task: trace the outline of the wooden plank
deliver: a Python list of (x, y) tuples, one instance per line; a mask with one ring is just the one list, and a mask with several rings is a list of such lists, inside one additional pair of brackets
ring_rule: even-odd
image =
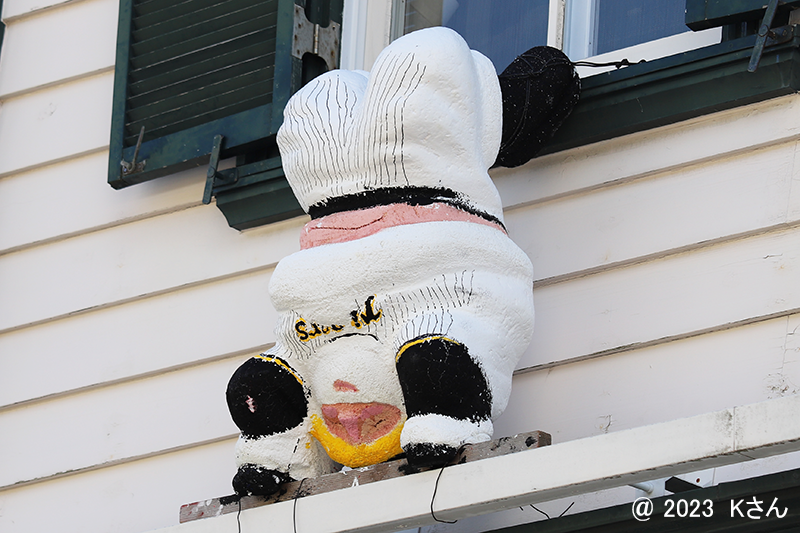
[[(0, 471), (0, 490), (18, 483), (56, 476), (65, 472), (86, 470), (107, 464), (160, 453), (166, 450), (191, 446), (197, 443), (238, 435), (238, 430), (231, 420), (225, 400), (225, 391), (230, 377), (248, 355), (239, 357), (65, 397), (0, 412), (0, 432), (3, 436), (3, 467)], [(26, 457), (32, 460), (8, 460)]]
[(12, 94), (19, 94), (37, 87), (48, 86), (83, 75), (113, 68), (116, 36), (115, 23), (117, 16), (118, 1), (113, 0), (86, 0), (64, 9), (43, 13), (38, 16), (21, 19), (8, 23), (3, 40), (3, 67), (0, 71), (0, 100)]
[(30, 16), (36, 16), (50, 10), (68, 6), (72, 4), (76, 4), (87, 0), (4, 0), (3, 15), (7, 21)]
[[(287, 227), (299, 228), (303, 220), (292, 220), (255, 229), (246, 233), (239, 233), (228, 227), (221, 213), (212, 204), (185, 210), (160, 217), (147, 219), (4, 256), (0, 262), (0, 291), (5, 296), (0, 310), (0, 330), (53, 318), (111, 303), (144, 297), (155, 292), (173, 290), (182, 286), (272, 266), (286, 255), (299, 249), (298, 230), (286, 231)], [(49, 294), (47, 299), (30, 298), (34, 294)]]
[[(180, 522), (184, 523), (203, 518), (213, 517), (280, 502), (357, 486), (409, 475), (406, 458), (371, 466), (334, 473), (314, 478), (290, 482), (283, 485), (278, 493), (271, 497), (247, 496), (237, 500), (235, 495), (182, 505), (180, 511)], [(550, 434), (540, 431), (533, 431), (478, 444), (465, 446), (451, 464), (464, 464), (488, 458), (510, 454), (551, 444)]]
[[(274, 342), (274, 325), (278, 320), (272, 306), (263, 304), (267, 299), (270, 270), (208, 284), (118, 306), (0, 335), (0, 407), (81, 389), (108, 385), (136, 377), (150, 376), (217, 358), (263, 350)], [(42, 358), (56, 349), (58, 357), (47, 357), (47, 372), (42, 372)]]
[(800, 287), (795, 274), (800, 265), (800, 226), (787, 230), (763, 235), (577, 279), (534, 289), (534, 299), (537, 310), (537, 323), (531, 346), (524, 354), (518, 368), (604, 353), (627, 346), (663, 338), (677, 338), (710, 328), (724, 329), (727, 324), (780, 314), (794, 314), (800, 309)]
[(512, 434), (528, 427), (546, 427), (553, 437), (554, 444), (695, 415), (745, 403), (754, 403), (800, 392), (800, 353), (791, 342), (797, 335), (792, 334), (800, 324), (800, 314), (757, 324), (606, 357), (515, 375), (508, 407), (495, 423), (496, 434)]
[(0, 180), (0, 254), (19, 249), (34, 243), (52, 241), (93, 231), (100, 228), (132, 222), (138, 219), (181, 210), (200, 203), (206, 176), (206, 169), (200, 168), (173, 175), (167, 180), (160, 180), (116, 192), (109, 186), (98, 187), (106, 179), (108, 160), (107, 150), (93, 154), (33, 170), (12, 175)]
[[(230, 481), (235, 472), (233, 460), (235, 438), (230, 440), (143, 459), (60, 478), (32, 485), (0, 491), (0, 531), (20, 533), (39, 533), (56, 529), (61, 533), (139, 533), (178, 524), (177, 509), (184, 503), (193, 499), (220, 494), (230, 489)], [(0, 462), (5, 466), (6, 458), (0, 458)], [(235, 522), (230, 532), (236, 533)]]
[(108, 146), (113, 74), (110, 72), (74, 81), (7, 100), (3, 102), (3, 116), (0, 131), (0, 177), (25, 169), (37, 167), (74, 156), (101, 150)]
[(760, 231), (773, 225), (800, 220), (800, 195), (795, 195), (789, 208), (793, 213), (787, 212), (787, 200), (793, 187), (797, 143), (791, 142), (770, 148), (718, 159), (711, 163), (659, 174), (647, 179), (625, 182), (589, 193), (505, 211), (505, 220), (510, 236), (531, 258), (537, 280), (566, 275), (634, 259), (744, 233)]
[(518, 169), (496, 169), (491, 172), (506, 207), (536, 202), (589, 190), (615, 182), (646, 177), (653, 173), (717, 159), (720, 155), (749, 151), (761, 146), (795, 140), (800, 132), (800, 126), (792, 119), (800, 110), (800, 95), (791, 95), (744, 107), (714, 114), (668, 126), (534, 159)]

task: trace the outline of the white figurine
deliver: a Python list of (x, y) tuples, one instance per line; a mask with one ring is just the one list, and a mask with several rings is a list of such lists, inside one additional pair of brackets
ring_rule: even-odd
[[(405, 453), (412, 468), (435, 466), (449, 462), (462, 444), (489, 441), (493, 431), (492, 421), (508, 404), (513, 369), (530, 341), (533, 329), (532, 267), (528, 258), (506, 235), (500, 198), (486, 170), (497, 160), (503, 134), (501, 84), (489, 59), (470, 49), (458, 34), (445, 28), (432, 28), (401, 37), (382, 52), (371, 72), (333, 70), (311, 81), (290, 99), (278, 137), (285, 173), (301, 206), (312, 216), (301, 237), (301, 250), (280, 261), (270, 282), (270, 297), (280, 316), (275, 347), (244, 364), (233, 377), (227, 393), (232, 416), (243, 432), (236, 449), (239, 472), (233, 483), (237, 494), (271, 494), (282, 482), (331, 472), (334, 462), (356, 468), (377, 463)], [(574, 85), (572, 65), (568, 79)]]

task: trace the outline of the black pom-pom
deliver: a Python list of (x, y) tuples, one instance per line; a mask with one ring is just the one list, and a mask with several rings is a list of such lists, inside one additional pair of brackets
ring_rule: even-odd
[(515, 167), (525, 163), (535, 156), (568, 116), (578, 101), (580, 94), (580, 80), (571, 61), (560, 51), (551, 47), (540, 46), (531, 49), (517, 57), (499, 76), (503, 102), (503, 117), (502, 140), (495, 166)]

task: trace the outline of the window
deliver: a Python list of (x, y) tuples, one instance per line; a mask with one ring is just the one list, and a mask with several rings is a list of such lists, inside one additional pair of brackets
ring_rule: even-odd
[(498, 69), (504, 68), (520, 53), (534, 46), (547, 44), (548, 0), (505, 0), (501, 2), (486, 0), (404, 0), (402, 35), (418, 29), (440, 25), (449, 27), (461, 34), (472, 48), (478, 50), (491, 59)]
[(291, 94), (310, 78), (337, 65), (343, 0), (120, 0), (120, 7), (108, 182), (117, 189), (208, 163), (217, 137), (218, 157), (237, 157), (237, 168), (210, 173), (208, 192), (217, 196), (217, 204), (233, 226), (241, 229), (301, 213), (283, 177), (274, 137), (282, 121), (283, 108)]
[(684, 22), (684, 14), (685, 0), (617, 0), (612, 2), (596, 0), (572, 0), (567, 3), (565, 18), (565, 52), (574, 61), (685, 32), (688, 30)]
[(508, 0), (501, 2), (489, 0), (395, 0), (395, 17), (402, 17), (402, 23), (396, 22), (394, 30), (395, 37), (421, 28), (439, 25), (447, 26), (459, 32), (471, 46), (491, 58), (499, 72), (503, 70), (518, 54), (534, 46), (549, 44), (563, 49), (572, 60), (578, 60), (689, 31), (684, 22), (685, 0), (566, 0)]
[(563, 49), (574, 62), (589, 57), (594, 62), (647, 59), (642, 63), (616, 69), (612, 66), (602, 69), (578, 67), (583, 79), (581, 101), (542, 153), (549, 153), (599, 141), (794, 92), (800, 90), (799, 31), (800, 15), (791, 15), (800, 5), (800, 0), (780, 1), (760, 66), (755, 73), (747, 70), (756, 42), (756, 32), (765, 14), (768, 0), (544, 0), (493, 2), (489, 0), (394, 0), (394, 36), (439, 23), (458, 30), (472, 47), (481, 51), (493, 60), (498, 71), (502, 71), (511, 59), (532, 46), (546, 44)]

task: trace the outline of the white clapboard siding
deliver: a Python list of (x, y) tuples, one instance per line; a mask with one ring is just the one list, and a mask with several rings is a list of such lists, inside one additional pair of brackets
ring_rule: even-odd
[(32, 168), (82, 154), (106, 149), (109, 142), (114, 72), (106, 72), (4, 100), (2, 104), (2, 117), (0, 121), (0, 178), (23, 169)]
[(231, 375), (251, 354), (148, 378), (7, 410), (0, 413), (0, 432), (3, 436), (0, 475), (0, 487), (68, 472), (238, 434), (238, 430), (231, 420), (225, 400), (225, 391)]
[(4, 0), (3, 11), (3, 17), (8, 21), (13, 21), (14, 18), (27, 16), (63, 6), (69, 6), (78, 4), (84, 0)]
[(756, 104), (709, 115), (663, 127), (617, 138), (538, 158), (517, 169), (497, 169), (491, 172), (506, 207), (533, 202), (600, 187), (616, 181), (634, 179), (658, 172), (716, 159), (719, 155), (751, 150), (756, 147), (783, 142), (796, 137), (800, 132), (800, 95), (790, 95)]
[[(626, 429), (797, 392), (787, 384), (800, 383), (800, 353), (787, 354), (787, 335), (800, 326), (800, 314), (789, 319), (784, 318), (632, 352), (517, 376), (508, 413), (498, 422), (497, 435), (508, 435), (539, 428), (557, 436), (560, 442), (602, 433), (615, 423), (618, 429)], [(0, 469), (0, 487), (21, 480), (29, 480), (222, 437), (236, 432), (225, 407), (224, 392), (228, 379), (245, 357), (239, 357), (175, 372), (0, 412), (0, 433), (7, 436), (2, 445), (8, 458), (24, 453), (41, 458), (34, 463), (15, 463)], [(31, 439), (25, 430), (32, 422), (59, 436), (59, 446), (72, 451), (66, 456), (46, 454), (53, 442), (49, 439)]]
[(0, 406), (14, 404), (65, 392), (163, 371), (231, 355), (262, 350), (275, 341), (274, 328), (277, 318), (267, 292), (271, 269), (206, 284), (63, 319), (0, 335)]
[[(800, 344), (793, 334), (800, 325), (800, 314), (665, 344), (515, 376), (509, 407), (495, 425), (497, 434), (506, 435), (537, 429), (551, 433), (554, 443), (676, 419), (800, 392)], [(576, 321), (571, 335), (580, 337), (587, 332)]]
[(299, 232), (305, 219), (299, 218), (265, 226), (246, 232), (238, 232), (228, 226), (222, 213), (212, 204), (151, 218), (2, 256), (0, 260), (0, 291), (4, 296), (0, 309), (0, 331), (98, 306), (129, 299), (190, 284), (274, 265), (284, 256), (299, 249)]
[(707, 329), (722, 328), (729, 324), (777, 314), (789, 314), (800, 309), (800, 284), (797, 272), (800, 267), (800, 228), (796, 228), (706, 248), (696, 251), (534, 289), (534, 299), (537, 311), (535, 336), (517, 368), (521, 368), (584, 357), (636, 343), (656, 341), (663, 338), (690, 335)]
[(65, 533), (138, 533), (177, 524), (181, 504), (233, 493), (229, 482), (235, 472), (233, 457), (234, 438), (225, 441), (167, 454), (90, 472), (0, 492), (0, 531), (32, 533), (52, 532)]
[(116, 49), (116, 25), (119, 1), (115, 0), (84, 0), (68, 7), (10, 20), (7, 25), (3, 42), (2, 57), (2, 68), (0, 72), (0, 100), (9, 95), (22, 93), (33, 88), (52, 85), (61, 81), (76, 78), (92, 73), (113, 69)]
[[(507, 211), (505, 218), (510, 235), (531, 258), (537, 280), (560, 276), (687, 247), (699, 243), (762, 230), (778, 224), (795, 221), (786, 210), (792, 188), (797, 143), (793, 141), (769, 148), (725, 158), (713, 164), (696, 165), (680, 171), (657, 174), (648, 179), (625, 182), (587, 194), (577, 195)], [(791, 200), (798, 202), (793, 217), (800, 211), (800, 193)]]
[(119, 190), (115, 190), (107, 184), (108, 152), (104, 150), (60, 163), (10, 175), (0, 180), (0, 254), (22, 248), (33, 243), (41, 243), (113, 225), (119, 225), (133, 220), (199, 205), (202, 197), (207, 168), (193, 169)]

